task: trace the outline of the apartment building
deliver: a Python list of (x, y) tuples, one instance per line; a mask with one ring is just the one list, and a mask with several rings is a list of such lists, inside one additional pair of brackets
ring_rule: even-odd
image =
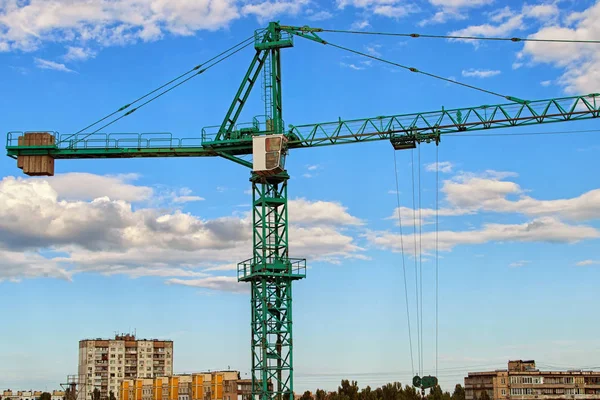
[(2, 392), (2, 399), (11, 400), (36, 400), (40, 398), (42, 391), (35, 391), (31, 390), (25, 391), (13, 391), (9, 389)]
[(484, 372), (470, 372), (464, 380), (466, 400), (479, 400), (485, 391), (491, 400), (562, 400), (573, 399), (600, 400), (600, 371), (541, 371), (536, 368), (534, 360), (509, 361), (507, 369)]
[(79, 387), (80, 393), (85, 393), (85, 397), (81, 396), (80, 399), (91, 400), (94, 389), (98, 389), (103, 400), (108, 399), (111, 391), (118, 397), (118, 392), (122, 381), (127, 379), (163, 377), (172, 376), (173, 366), (173, 342), (154, 339), (138, 339), (133, 335), (115, 335), (114, 339), (98, 339), (80, 340), (79, 345)]
[(59, 391), (55, 390), (51, 393), (51, 400), (65, 400), (65, 395), (67, 394), (63, 391)]
[(118, 400), (249, 400), (251, 396), (251, 389), (252, 385), (250, 379), (241, 379), (238, 371), (215, 371), (211, 372), (176, 375), (169, 377), (159, 377), (152, 379), (142, 378), (125, 380), (121, 383)]

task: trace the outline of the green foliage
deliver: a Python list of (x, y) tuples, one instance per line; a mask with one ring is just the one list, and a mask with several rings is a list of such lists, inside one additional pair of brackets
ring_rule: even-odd
[(318, 389), (316, 392), (315, 400), (326, 400), (327, 398), (327, 394), (324, 390)]
[(314, 399), (310, 391), (305, 391), (303, 395), (301, 396), (300, 400), (314, 400)]
[(465, 400), (465, 391), (463, 387), (459, 384), (457, 384), (451, 398), (451, 400)]
[(92, 400), (100, 400), (101, 396), (101, 393), (99, 389), (97, 388), (95, 388), (92, 394)]
[(51, 394), (48, 392), (44, 392), (40, 395), (39, 400), (51, 400)]
[(111, 392), (110, 390), (109, 395), (109, 400), (116, 400), (116, 398), (112, 390)]
[[(301, 400), (422, 400), (420, 392), (415, 387), (407, 385), (404, 388), (400, 382), (389, 383), (373, 390), (370, 386), (360, 389), (356, 381), (342, 380), (340, 385), (336, 391), (328, 393), (320, 389), (316, 390), (314, 397), (310, 392), (306, 392), (302, 395)], [(439, 385), (431, 388), (425, 400), (465, 400), (465, 395), (464, 390), (461, 385), (456, 385), (453, 395), (448, 392), (443, 392)], [(486, 400), (492, 400), (488, 398)]]

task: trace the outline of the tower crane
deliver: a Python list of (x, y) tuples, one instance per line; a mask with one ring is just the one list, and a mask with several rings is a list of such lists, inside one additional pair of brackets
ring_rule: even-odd
[[(294, 36), (325, 44), (329, 44), (317, 34), (323, 30), (317, 28), (286, 26), (272, 21), (267, 27), (256, 31), (253, 39), (255, 53), (248, 69), (220, 126), (203, 129), (200, 138), (180, 139), (168, 134), (109, 134), (101, 132), (66, 134), (51, 131), (39, 132), (9, 132), (7, 136), (7, 155), (17, 160), (17, 166), (30, 176), (53, 176), (55, 160), (70, 159), (158, 157), (221, 157), (251, 169), (253, 249), (251, 258), (237, 264), (238, 281), (251, 283), (251, 350), (252, 398), (263, 400), (293, 400), (292, 282), (306, 277), (306, 259), (288, 257), (288, 174), (285, 168), (285, 159), (290, 150), (375, 141), (389, 141), (395, 150), (416, 148), (421, 143), (439, 143), (442, 135), (455, 133), (600, 118), (600, 93), (532, 101), (506, 96), (509, 103), (356, 119), (284, 127), (282, 109), (281, 50), (294, 46)], [(248, 125), (239, 123), (238, 119), (251, 91), (263, 71), (264, 77), (265, 121), (256, 118)], [(433, 385), (437, 380), (432, 377), (415, 378), (415, 386)], [(117, 110), (127, 116), (138, 109), (129, 104)], [(199, 66), (194, 69), (193, 75), (202, 74), (207, 69)], [(252, 155), (252, 163), (242, 157)]]

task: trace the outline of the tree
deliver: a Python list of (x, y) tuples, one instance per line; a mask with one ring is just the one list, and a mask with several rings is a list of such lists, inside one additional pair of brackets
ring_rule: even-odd
[(358, 385), (356, 381), (352, 381), (352, 384), (347, 380), (342, 380), (341, 385), (338, 389), (338, 398), (341, 400), (359, 400), (359, 390)]
[(316, 392), (315, 396), (315, 400), (326, 400), (327, 396), (326, 392), (324, 390), (318, 389)]
[(300, 400), (314, 400), (314, 399), (310, 391), (305, 391), (301, 397), (300, 396)]
[(51, 400), (51, 394), (48, 392), (44, 392), (40, 395), (39, 400)]
[(465, 400), (465, 391), (463, 387), (459, 384), (457, 384), (452, 395), (451, 400)]
[(101, 393), (99, 389), (97, 388), (95, 388), (92, 394), (92, 400), (100, 400), (101, 396)]
[(109, 400), (116, 400), (116, 398), (112, 390), (111, 392), (110, 390), (109, 395)]
[(65, 400), (76, 400), (76, 392), (69, 387), (65, 391)]

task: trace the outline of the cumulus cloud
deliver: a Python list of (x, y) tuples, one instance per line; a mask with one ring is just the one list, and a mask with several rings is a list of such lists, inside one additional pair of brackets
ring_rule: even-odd
[(41, 69), (47, 69), (59, 71), (64, 72), (76, 72), (65, 66), (67, 65), (64, 64), (39, 58), (35, 58), (34, 60), (37, 67)]
[[(557, 83), (562, 86), (567, 93), (594, 93), (600, 91), (600, 54), (593, 45), (586, 44), (562, 43), (526, 42), (520, 54), (530, 60), (532, 64), (543, 63), (549, 64), (563, 69), (562, 75), (558, 78)], [(556, 22), (545, 25), (540, 29), (529, 37), (539, 39), (562, 39), (585, 40), (596, 40), (600, 35), (600, 27), (597, 22), (600, 18), (600, 2), (597, 2), (582, 12), (571, 13), (565, 17), (563, 24)]]
[(431, 163), (426, 165), (426, 170), (430, 172), (434, 172), (438, 170), (443, 173), (451, 173), (454, 166), (453, 163), (447, 161), (443, 161), (445, 162)]
[[(447, 217), (467, 215), (482, 212), (509, 213), (520, 214), (527, 217), (554, 217), (566, 220), (579, 221), (588, 221), (600, 219), (600, 189), (594, 189), (586, 192), (576, 197), (551, 200), (540, 200), (526, 194), (525, 190), (515, 182), (506, 179), (516, 176), (515, 174), (495, 171), (487, 171), (479, 174), (467, 173), (461, 173), (450, 179), (444, 181), (441, 190), (445, 197), (446, 207), (441, 207), (438, 211), (438, 215)], [(436, 209), (424, 208), (419, 211), (423, 220), (418, 222), (428, 224), (436, 214)], [(413, 208), (401, 207), (400, 211), (402, 218), (409, 218), (412, 222)], [(396, 209), (388, 219), (397, 219), (397, 209)], [(517, 199), (510, 199), (516, 195)]]
[[(129, 184), (125, 180), (137, 178), (132, 175), (121, 175), (117, 177), (96, 176), (91, 174), (67, 174), (49, 178), (17, 179), (9, 176), (0, 181), (0, 250), (5, 261), (0, 268), (0, 279), (19, 279), (36, 276), (46, 276), (67, 279), (76, 274), (91, 272), (107, 275), (121, 274), (131, 277), (151, 276), (211, 283), (212, 287), (230, 288), (221, 284), (227, 280), (209, 281), (214, 271), (236, 271), (232, 264), (250, 257), (252, 249), (252, 231), (250, 213), (207, 219), (179, 210), (166, 210), (149, 207), (133, 207), (131, 202), (141, 200), (151, 203), (153, 194), (151, 188)], [(345, 227), (359, 226), (363, 223), (339, 203), (296, 199), (289, 202), (291, 256), (328, 261), (357, 256), (363, 252), (352, 235), (344, 232)], [(86, 189), (76, 185), (79, 180), (82, 184), (89, 180), (99, 186)], [(113, 197), (101, 195), (102, 187)], [(189, 197), (189, 188), (181, 191)], [(111, 185), (117, 185), (112, 194)], [(177, 196), (170, 201), (179, 201)]]
[(52, 177), (36, 178), (29, 179), (35, 181), (46, 181), (62, 199), (71, 200), (91, 200), (102, 197), (130, 202), (145, 200), (149, 198), (153, 195), (153, 189), (146, 186), (137, 186), (131, 183), (139, 179), (139, 174), (104, 175), (106, 176), (87, 173), (81, 173), (75, 172), (71, 173), (59, 174)]
[(519, 260), (521, 261), (516, 261), (509, 264), (509, 267), (521, 267), (526, 265), (530, 263), (530, 261), (526, 260)]
[[(31, 0), (26, 2), (19, 0), (0, 0), (0, 52), (13, 50), (32, 51), (39, 49), (46, 42), (65, 43), (67, 52), (63, 59), (68, 61), (81, 60), (94, 57), (95, 53), (91, 48), (130, 44), (142, 41), (146, 42), (161, 39), (167, 35), (188, 36), (202, 30), (213, 31), (226, 28), (234, 21), (245, 16), (254, 16), (261, 22), (284, 14), (295, 15), (301, 12), (311, 2), (307, 0), (203, 0), (199, 1), (181, 0), (104, 0), (81, 1), (67, 0)], [(329, 16), (323, 11), (309, 14), (315, 20), (324, 19)], [(41, 64), (49, 66), (53, 64)]]
[[(517, 176), (510, 172), (487, 171), (479, 174), (461, 173), (445, 181), (441, 190), (444, 195), (443, 201), (445, 205), (437, 210), (439, 217), (453, 217), (476, 214), (481, 212), (511, 214), (518, 214), (531, 220), (517, 224), (503, 224), (489, 223), (480, 228), (466, 231), (439, 231), (440, 249), (448, 251), (458, 245), (471, 245), (492, 242), (530, 242), (573, 243), (588, 239), (600, 238), (600, 231), (584, 223), (600, 219), (600, 189), (594, 189), (572, 198), (545, 200), (536, 199), (531, 196), (515, 182), (507, 179)], [(398, 212), (403, 225), (424, 224), (432, 224), (436, 214), (436, 209), (426, 208), (418, 210), (407, 207), (399, 207), (386, 219), (398, 222)], [(370, 242), (382, 248), (398, 251), (400, 244), (399, 235), (385, 231), (370, 231), (367, 236)], [(424, 252), (433, 249), (435, 245), (435, 232), (426, 232), (422, 235)], [(414, 235), (404, 235), (405, 244), (415, 239)], [(412, 251), (407, 245), (405, 251)]]
[(462, 76), (466, 77), (487, 78), (495, 76), (500, 74), (502, 72), (498, 70), (486, 70), (470, 69), (468, 70), (462, 70)]
[(321, 201), (309, 201), (303, 198), (289, 200), (289, 218), (294, 224), (335, 225), (362, 225), (363, 223), (360, 219), (348, 213), (347, 208), (337, 202)]
[(423, 26), (430, 24), (437, 24), (444, 23), (450, 20), (465, 20), (468, 16), (465, 9), (479, 7), (493, 3), (493, 0), (429, 0), (429, 3), (437, 9), (437, 10), (433, 16), (420, 21), (418, 25)]
[(311, 2), (308, 0), (277, 0), (273, 1), (258, 1), (245, 4), (241, 9), (242, 15), (255, 15), (260, 23), (263, 23), (270, 19), (283, 14), (297, 15), (304, 7)]
[[(419, 7), (415, 4), (406, 2), (402, 0), (336, 0), (337, 7), (340, 9), (344, 9), (349, 6), (367, 11), (369, 13), (398, 19), (420, 11)], [(355, 27), (362, 28), (368, 26), (368, 22), (365, 20), (359, 22), (355, 22)]]
[(167, 284), (174, 284), (192, 287), (238, 293), (249, 293), (250, 286), (248, 283), (238, 282), (237, 277), (218, 276), (191, 280), (185, 280), (174, 278), (166, 281)]
[[(600, 238), (600, 231), (592, 227), (583, 225), (570, 225), (552, 217), (541, 217), (525, 223), (517, 224), (485, 224), (481, 229), (465, 231), (439, 231), (439, 251), (449, 251), (459, 245), (473, 245), (494, 242), (539, 242), (572, 244), (583, 240)], [(370, 231), (365, 235), (371, 243), (380, 248), (397, 252), (401, 251), (400, 235), (395, 233)], [(421, 235), (421, 248), (424, 253), (428, 253), (436, 249), (436, 232), (426, 232)], [(412, 243), (415, 239), (414, 234), (403, 235), (405, 244), (404, 252), (413, 253), (415, 249), (405, 243)]]
[(600, 265), (600, 261), (588, 259), (576, 263), (577, 266), (585, 266), (596, 265)]
[(96, 56), (96, 52), (90, 49), (85, 48), (81, 47), (67, 46), (67, 53), (62, 57), (68, 61), (83, 61)]

